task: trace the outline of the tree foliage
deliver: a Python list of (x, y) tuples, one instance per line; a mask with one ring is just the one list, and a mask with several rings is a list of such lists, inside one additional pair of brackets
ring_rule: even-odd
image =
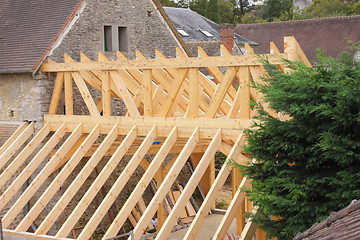
[(312, 69), (298, 62), (286, 62), (287, 66), (292, 69), (292, 73), (281, 73), (277, 67), (268, 63), (264, 65), (268, 73), (265, 79), (266, 85), (258, 86), (259, 90), (265, 94), (265, 98), (277, 113), (285, 113), (291, 116), (289, 120), (281, 121), (260, 110), (260, 118), (261, 122), (256, 129), (246, 131), (248, 138), (247, 152), (252, 154), (253, 158), (257, 159), (257, 163), (241, 166), (244, 172), (253, 182), (252, 188), (248, 193), (252, 201), (261, 208), (254, 219), (267, 233), (269, 237), (278, 237), (278, 239), (290, 239), (297, 233), (306, 230), (316, 222), (324, 220), (331, 212), (336, 211), (346, 206), (354, 199), (360, 199), (360, 62), (354, 62), (353, 52), (342, 53), (341, 58), (335, 59), (319, 55), (317, 64)]
[(288, 13), (291, 12), (293, 1), (291, 0), (267, 0), (265, 3), (262, 14), (261, 15), (262, 19), (264, 19), (270, 22), (280, 18), (284, 13)]

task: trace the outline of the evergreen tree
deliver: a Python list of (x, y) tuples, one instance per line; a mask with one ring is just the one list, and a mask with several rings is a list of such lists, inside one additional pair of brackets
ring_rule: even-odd
[(297, 233), (305, 230), (328, 217), (331, 213), (345, 207), (354, 199), (360, 199), (360, 63), (354, 61), (353, 54), (348, 52), (342, 54), (338, 60), (319, 55), (317, 64), (312, 69), (298, 62), (286, 62), (287, 66), (292, 69), (292, 73), (281, 73), (276, 66), (266, 63), (264, 66), (268, 74), (264, 80), (267, 85), (258, 86), (259, 90), (265, 94), (265, 99), (270, 103), (270, 107), (278, 113), (285, 113), (291, 116), (289, 120), (281, 121), (260, 110), (260, 117), (261, 123), (257, 124), (257, 129), (247, 130), (248, 142), (246, 150), (258, 162), (241, 167), (244, 172), (253, 182), (252, 189), (247, 190), (251, 200), (260, 207), (258, 213), (254, 218), (267, 233), (269, 237), (276, 237), (280, 239), (291, 239)]

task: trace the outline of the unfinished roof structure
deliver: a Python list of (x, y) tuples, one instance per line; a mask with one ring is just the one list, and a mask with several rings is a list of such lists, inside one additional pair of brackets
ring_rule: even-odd
[[(199, 47), (199, 57), (187, 58), (181, 51), (177, 51), (178, 58), (168, 60), (157, 50), (155, 59), (146, 59), (137, 51), (137, 60), (128, 60), (118, 52), (118, 61), (110, 61), (100, 53), (98, 61), (92, 61), (82, 54), (80, 63), (65, 55), (65, 63), (46, 62), (41, 66), (40, 71), (57, 74), (48, 115), (44, 115), (44, 126), (33, 136), (35, 123), (24, 123), (0, 149), (0, 163), (4, 170), (0, 176), (0, 185), (6, 188), (0, 197), (0, 210), (6, 211), (1, 221), (5, 234), (30, 238), (54, 239), (65, 238), (90, 239), (115, 201), (122, 196), (122, 191), (137, 169), (143, 168), (144, 172), (122, 205), (116, 207), (118, 211), (108, 226), (103, 226), (105, 233), (95, 238), (109, 239), (116, 236), (128, 218), (133, 226), (131, 239), (140, 239), (146, 229), (152, 228), (151, 221), (155, 214), (158, 219), (156, 239), (166, 239), (179, 221), (199, 183), (204, 187), (206, 196), (190, 223), (184, 239), (195, 239), (200, 235), (199, 231), (232, 169), (227, 163), (231, 159), (239, 163), (246, 163), (250, 159), (241, 152), (246, 140), (242, 130), (251, 126), (251, 117), (257, 113), (250, 108), (250, 98), (259, 102), (272, 114), (266, 103), (261, 103), (262, 95), (249, 86), (251, 81), (261, 83), (264, 69), (260, 60), (247, 44), (248, 56), (231, 56), (223, 46), (221, 57), (207, 57), (205, 52)], [(233, 198), (221, 222), (214, 228), (213, 239), (224, 239), (231, 223), (236, 217), (237, 233), (243, 239), (249, 239), (254, 235), (256, 227), (252, 222), (245, 219), (245, 193), (240, 189), (250, 186), (250, 180), (233, 170), (232, 180)], [(288, 71), (282, 65), (281, 57), (292, 60), (299, 59), (309, 64), (303, 52), (293, 37), (285, 37), (285, 53), (280, 53), (274, 44), (270, 44), (274, 54), (265, 55), (271, 63), (278, 64), (280, 71)], [(187, 160), (192, 160), (194, 170), (174, 203), (167, 197)], [(73, 115), (74, 86), (79, 90), (89, 114), (81, 116)], [(111, 116), (113, 98), (121, 98), (127, 108), (124, 116)], [(214, 157), (218, 152), (224, 153), (228, 158), (216, 175)], [(32, 203), (25, 215), (13, 229), (8, 228), (30, 199)], [(110, 184), (109, 177), (125, 156), (130, 156), (123, 169), (115, 174), (115, 179)], [(155, 178), (154, 194), (148, 202), (144, 202), (143, 195), (146, 188), (151, 184)], [(65, 115), (58, 115), (56, 111), (63, 91), (65, 102)], [(93, 200), (106, 184), (110, 188), (100, 202), (94, 204)], [(211, 81), (199, 71), (198, 67), (205, 67), (217, 82)], [(93, 99), (89, 89), (98, 90), (101, 94), (100, 99)], [(70, 207), (70, 212), (62, 222), (58, 221), (59, 216)], [(16, 195), (30, 176), (31, 181), (25, 190)], [(98, 167), (98, 176), (89, 180), (90, 173)], [(75, 169), (83, 158), (86, 162), (77, 173)], [(91, 207), (85, 222), (78, 219)], [(36, 220), (37, 225), (33, 232), (26, 232)], [(77, 198), (73, 198), (81, 188), (85, 193)], [(66, 187), (62, 187), (70, 176), (74, 177)], [(240, 83), (237, 90), (232, 84), (235, 79)], [(71, 235), (72, 231), (80, 226), (79, 234)], [(247, 211), (256, 211), (256, 207), (252, 210), (249, 202)], [(99, 167), (105, 156), (105, 163)], [(225, 69), (224, 74), (218, 67)], [(87, 186), (84, 181), (91, 181)]]

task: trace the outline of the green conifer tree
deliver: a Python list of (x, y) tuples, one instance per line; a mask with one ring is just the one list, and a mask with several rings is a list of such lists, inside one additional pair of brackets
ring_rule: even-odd
[(319, 55), (317, 64), (312, 69), (298, 62), (285, 62), (293, 72), (284, 74), (279, 71), (277, 67), (268, 63), (264, 65), (268, 74), (265, 79), (266, 85), (258, 86), (259, 90), (265, 94), (265, 98), (276, 112), (289, 114), (290, 120), (281, 121), (260, 110), (261, 123), (257, 125), (257, 129), (247, 130), (248, 144), (246, 150), (258, 161), (253, 164), (242, 166), (244, 172), (253, 182), (252, 189), (248, 190), (251, 200), (260, 207), (258, 213), (254, 218), (267, 233), (269, 237), (276, 237), (280, 239), (291, 239), (297, 233), (305, 230), (328, 217), (331, 213), (347, 206), (354, 199), (360, 199), (360, 63), (353, 60), (354, 53), (347, 52), (342, 54), (340, 58), (335, 59)]

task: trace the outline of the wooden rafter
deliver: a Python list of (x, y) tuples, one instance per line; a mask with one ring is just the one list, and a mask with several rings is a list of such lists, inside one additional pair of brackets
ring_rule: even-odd
[[(247, 56), (232, 56), (223, 45), (220, 49), (223, 56), (209, 58), (203, 49), (198, 48), (199, 58), (189, 58), (177, 48), (177, 59), (166, 58), (160, 51), (156, 50), (157, 59), (146, 59), (140, 52), (136, 52), (137, 60), (129, 60), (117, 51), (118, 61), (111, 61), (100, 53), (97, 61), (92, 61), (81, 53), (78, 63), (65, 54), (65, 63), (56, 63), (50, 60), (39, 68), (44, 72), (57, 72), (48, 115), (44, 116), (44, 126), (35, 134), (35, 123), (24, 123), (0, 148), (0, 166), (5, 169), (0, 175), (0, 186), (5, 190), (0, 196), (0, 210), (4, 210), (3, 225), (7, 229), (31, 198), (34, 204), (17, 225), (15, 230), (3, 229), (6, 234), (24, 236), (31, 238), (56, 239), (68, 237), (73, 228), (77, 227), (84, 213), (92, 214), (84, 224), (78, 239), (89, 239), (96, 230), (107, 212), (117, 199), (137, 169), (143, 169), (144, 173), (127, 199), (119, 208), (114, 220), (105, 230), (103, 239), (115, 237), (128, 218), (132, 225), (134, 238), (138, 240), (147, 228), (152, 228), (150, 221), (156, 212), (159, 220), (157, 239), (166, 239), (179, 218), (186, 210), (191, 213), (189, 200), (197, 185), (205, 186), (205, 198), (197, 213), (186, 234), (184, 239), (196, 239), (202, 225), (232, 169), (225, 162), (215, 179), (214, 154), (219, 151), (227, 156), (226, 162), (232, 159), (241, 164), (250, 160), (241, 153), (246, 140), (243, 130), (252, 126), (256, 112), (251, 109), (250, 102), (251, 98), (263, 105), (267, 111), (277, 117), (267, 103), (263, 102), (263, 95), (250, 87), (251, 81), (262, 85), (262, 78), (266, 72), (259, 58), (250, 47), (246, 44)], [(245, 223), (245, 193), (240, 189), (250, 186), (250, 180), (233, 170), (232, 184), (234, 192), (233, 198), (212, 239), (224, 239), (232, 221), (236, 217), (237, 233), (243, 239), (251, 239), (257, 226), (249, 220)], [(298, 59), (311, 66), (296, 40), (289, 36), (285, 41), (285, 53), (280, 53), (274, 43), (269, 44), (272, 54), (264, 55), (282, 71), (289, 71), (283, 64), (281, 58)], [(90, 116), (74, 116), (74, 85), (78, 87)], [(180, 186), (175, 180), (190, 157), (194, 170), (185, 187)], [(112, 112), (116, 112), (112, 103), (113, 98), (120, 98), (126, 106), (125, 116), (112, 116)], [(92, 201), (106, 184), (111, 184), (110, 189), (92, 212), (88, 212)], [(132, 156), (115, 180), (110, 177), (125, 156)], [(144, 189), (151, 185), (156, 191), (148, 204), (143, 200)], [(64, 96), (65, 115), (56, 115), (60, 100)], [(74, 206), (63, 222), (57, 223), (59, 216), (70, 210), (69, 202)], [(179, 189), (174, 198), (167, 197), (174, 183)], [(34, 234), (25, 232), (35, 222), (40, 223)], [(90, 88), (98, 89), (101, 96), (93, 99)], [(101, 168), (95, 179), (89, 177), (94, 168)], [(87, 188), (79, 199), (74, 197), (85, 184)], [(55, 197), (65, 182), (67, 187), (59, 197)], [(28, 188), (21, 192), (22, 185), (31, 178)], [(206, 76), (198, 70), (204, 66), (210, 75)], [(78, 173), (74, 171), (83, 160), (84, 165)], [(55, 231), (54, 236), (46, 235), (52, 227)], [(175, 206), (169, 207), (169, 201), (176, 200)], [(75, 178), (69, 184), (69, 177), (75, 174)], [(235, 79), (239, 84), (238, 88), (233, 86)], [(52, 203), (51, 210), (47, 212), (46, 207)], [(17, 193), (19, 197), (13, 203), (12, 200)], [(156, 182), (155, 187), (150, 184), (154, 178)], [(46, 212), (45, 218), (41, 217), (42, 212)], [(250, 212), (252, 204), (247, 203)]]

